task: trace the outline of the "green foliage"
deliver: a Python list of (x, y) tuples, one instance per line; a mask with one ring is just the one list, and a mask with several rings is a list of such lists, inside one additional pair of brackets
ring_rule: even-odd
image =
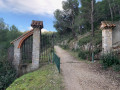
[[(101, 30), (96, 30), (95, 33), (95, 37), (94, 35), (93, 41), (94, 45), (97, 45), (101, 43), (102, 41), (102, 34)], [(91, 35), (87, 35), (89, 36), (86, 36), (80, 39), (78, 43), (80, 47), (81, 46), (91, 42), (92, 40), (92, 39)]]
[(54, 15), (56, 20), (54, 22), (54, 26), (59, 33), (63, 32), (61, 33), (67, 33), (72, 31), (73, 34), (75, 31), (76, 30), (72, 30), (75, 28), (74, 22), (75, 24), (75, 19), (79, 12), (79, 7), (78, 9), (79, 4), (78, 0), (66, 0), (68, 1), (64, 1), (62, 2), (63, 10), (62, 11), (58, 9), (54, 12)]
[(82, 59), (86, 59), (90, 60), (91, 54), (89, 51), (85, 51), (79, 50), (78, 53), (78, 57), (80, 57)]
[(62, 47), (64, 49), (69, 49), (68, 45), (60, 45), (60, 47)]
[(6, 57), (5, 55), (4, 57), (0, 57), (0, 89), (2, 89), (2, 90), (8, 87), (16, 78), (16, 71), (15, 70), (10, 63), (10, 62), (7, 61), (5, 57)]
[[(89, 29), (90, 29), (91, 19), (91, 0), (79, 0), (81, 4), (80, 10), (81, 14), (81, 20), (82, 18), (81, 22), (84, 27), (84, 28)], [(94, 4), (95, 2), (95, 0), (94, 0)]]
[(101, 52), (101, 48), (96, 48), (94, 51), (94, 53), (95, 55)]
[(105, 68), (109, 67), (113, 65), (120, 65), (120, 58), (119, 60), (118, 55), (111, 52), (112, 53), (105, 54), (101, 56), (102, 63), (104, 67)]
[[(10, 27), (10, 28), (9, 30), (7, 26), (6, 28), (6, 23), (4, 21), (3, 19), (0, 19), (1, 20), (3, 20), (3, 21), (0, 21), (0, 25), (3, 25), (1, 26), (0, 26), (1, 30), (0, 28), (0, 50), (3, 52), (7, 50), (10, 46), (10, 42), (21, 35), (22, 34), (14, 25)], [(1, 51), (0, 54), (1, 56)], [(3, 28), (3, 26), (4, 26), (4, 27)]]
[(61, 85), (61, 79), (60, 74), (59, 74), (57, 69), (55, 65), (49, 65), (51, 64), (44, 66), (39, 69), (38, 70), (24, 75), (14, 81), (7, 89), (8, 90), (61, 90), (63, 89)]
[[(78, 43), (79, 46), (86, 45), (87, 43), (91, 43), (91, 42), (93, 38), (93, 43), (95, 47), (97, 47), (97, 45), (101, 44), (102, 40), (102, 35), (101, 30), (97, 30), (96, 29), (94, 38), (91, 37), (91, 35), (88, 35), (80, 39)], [(83, 59), (89, 59), (90, 61), (91, 55), (91, 51), (81, 50), (83, 49), (79, 50), (78, 51), (78, 56), (82, 58)], [(101, 48), (99, 46), (99, 48), (95, 48), (94, 53), (95, 54), (99, 54), (97, 53), (101, 52)]]
[[(119, 11), (120, 7), (119, 8), (120, 2), (119, 0), (102, 0), (102, 2), (100, 2), (96, 3), (95, 8), (95, 15), (96, 13), (95, 18), (96, 22), (101, 22), (103, 20), (111, 20), (111, 22), (113, 17), (113, 22), (114, 21), (118, 21), (120, 19), (120, 15)], [(112, 18), (111, 16), (111, 12), (113, 14), (113, 16)], [(111, 7), (111, 11), (110, 10)]]
[(8, 63), (7, 57), (7, 53), (8, 49), (11, 45), (10, 44), (11, 41), (15, 39), (22, 34), (14, 25), (10, 27), (10, 30), (7, 24), (5, 23), (3, 19), (0, 19), (0, 88), (1, 90), (6, 89), (9, 85), (10, 84), (13, 82), (16, 77), (16, 72), (11, 63), (9, 61)]
[[(81, 34), (85, 32), (86, 32), (90, 31), (91, 27), (91, 0), (90, 0), (68, 0), (63, 2), (63, 8), (62, 12), (61, 10), (56, 10), (54, 13), (54, 17), (55, 15), (56, 21), (54, 22), (54, 26), (58, 32), (63, 33), (67, 33), (72, 31), (73, 34), (74, 32), (77, 36), (78, 33)], [(119, 21), (120, 19), (120, 0), (104, 0), (97, 2), (95, 1), (97, 0), (94, 0), (94, 26), (95, 30), (98, 26), (100, 26), (101, 21)], [(70, 12), (71, 9), (71, 14)], [(79, 1), (79, 3), (77, 2)]]
[(113, 65), (113, 70), (116, 71), (120, 71), (120, 65)]
[(94, 40), (94, 44), (97, 45), (101, 44), (102, 42), (102, 31), (100, 30), (96, 30), (95, 33)]
[(90, 42), (92, 39), (90, 35), (89, 35), (85, 37), (84, 37), (81, 39), (80, 39), (78, 43), (80, 47), (81, 46), (84, 45)]
[(69, 42), (75, 38), (71, 37), (70, 37), (67, 43), (71, 43)]

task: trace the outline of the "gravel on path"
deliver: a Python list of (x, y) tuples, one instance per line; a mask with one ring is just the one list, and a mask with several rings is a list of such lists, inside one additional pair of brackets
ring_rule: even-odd
[(60, 58), (61, 66), (61, 72), (63, 76), (63, 81), (65, 86), (65, 90), (120, 90), (120, 87), (118, 83), (113, 80), (112, 80), (108, 78), (103, 74), (98, 73), (94, 72), (90, 69), (89, 70), (88, 63), (82, 62), (84, 61), (79, 61), (75, 58), (69, 54), (69, 52), (64, 50), (58, 46), (55, 46), (55, 49), (57, 54)]

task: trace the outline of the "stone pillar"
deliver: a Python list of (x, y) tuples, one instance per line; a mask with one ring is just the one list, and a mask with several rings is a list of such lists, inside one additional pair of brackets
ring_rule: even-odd
[(35, 69), (39, 68), (39, 64), (40, 52), (40, 29), (39, 28), (35, 28), (34, 30), (33, 37), (33, 46), (32, 59), (32, 68)]
[(39, 68), (40, 54), (40, 36), (41, 32), (40, 34), (42, 27), (43, 29), (43, 22), (39, 21), (32, 21), (31, 27), (32, 25), (33, 29), (33, 32), (34, 30), (33, 35), (33, 46), (32, 59), (32, 70), (38, 69)]
[(103, 53), (106, 53), (111, 51), (112, 49), (112, 29), (108, 28), (110, 29), (103, 29), (102, 32), (102, 43)]
[(20, 60), (21, 62), (21, 57), (20, 48), (18, 48), (18, 45), (20, 41), (20, 39), (14, 42), (14, 56), (13, 65), (14, 65), (16, 70), (18, 71), (19, 70)]
[(112, 50), (112, 31), (115, 26), (116, 25), (112, 24), (113, 23), (108, 21), (105, 21), (101, 22), (101, 27), (100, 27), (102, 30), (102, 53), (106, 53), (104, 54), (111, 52)]

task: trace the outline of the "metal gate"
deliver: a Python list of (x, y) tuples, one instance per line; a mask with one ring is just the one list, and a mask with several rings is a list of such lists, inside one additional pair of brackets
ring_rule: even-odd
[(52, 62), (53, 57), (54, 45), (54, 34), (41, 34), (41, 40), (40, 38), (41, 41), (40, 46), (41, 44), (40, 48), (41, 46), (40, 51), (40, 64), (44, 64), (50, 62)]
[(21, 49), (21, 64), (27, 64), (32, 63), (32, 55), (33, 41), (33, 35), (29, 36), (22, 44)]
[(40, 53), (40, 64), (44, 64), (48, 63), (52, 62), (50, 63), (55, 63), (58, 69), (58, 70), (60, 74), (60, 58), (55, 54), (54, 47), (56, 40), (57, 40), (55, 34), (42, 34), (41, 37), (41, 42), (40, 46), (41, 44)]

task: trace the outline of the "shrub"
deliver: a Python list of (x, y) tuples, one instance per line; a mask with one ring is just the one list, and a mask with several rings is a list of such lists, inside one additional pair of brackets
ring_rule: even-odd
[(118, 54), (111, 53), (107, 53), (109, 54), (105, 54), (101, 56), (102, 63), (104, 67), (105, 68), (109, 67), (113, 65), (119, 65), (120, 63), (119, 59), (117, 55)]
[(7, 88), (16, 78), (16, 71), (15, 70), (10, 63), (6, 60), (5, 55), (4, 57), (0, 57), (0, 90), (3, 90)]
[(84, 37), (81, 39), (80, 39), (78, 43), (80, 47), (81, 46), (84, 45), (90, 42), (91, 40), (91, 36), (89, 35), (85, 37)]
[(70, 37), (67, 43), (71, 43), (69, 42), (75, 38), (71, 37)]
[[(95, 33), (95, 35), (93, 39), (93, 43), (96, 45), (100, 44), (101, 42), (102, 44), (102, 34), (101, 30), (96, 30)], [(80, 47), (81, 46), (91, 42), (92, 38), (92, 37), (93, 36), (89, 35), (87, 36), (86, 36), (80, 39), (78, 43)]]
[(113, 65), (113, 70), (118, 71), (120, 71), (120, 65)]
[(62, 47), (63, 49), (67, 49), (70, 48), (66, 45), (60, 45), (60, 47)]
[(84, 52), (80, 51), (79, 50), (78, 56), (82, 59), (86, 59), (86, 54)]
[(96, 48), (94, 51), (94, 54), (97, 54), (101, 52), (101, 49), (100, 48)]
[(82, 59), (90, 59), (91, 55), (92, 54), (88, 51), (83, 51), (79, 50), (78, 53), (78, 57), (80, 57)]

